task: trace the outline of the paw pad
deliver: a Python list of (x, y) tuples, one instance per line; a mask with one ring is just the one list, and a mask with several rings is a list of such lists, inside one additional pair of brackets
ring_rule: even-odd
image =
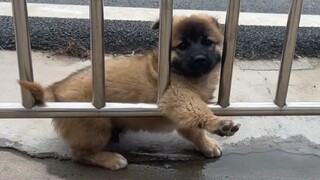
[(241, 125), (240, 123), (229, 120), (223, 120), (221, 123), (220, 127), (219, 128), (219, 129), (214, 133), (219, 135), (222, 136), (231, 136), (235, 134), (239, 129)]

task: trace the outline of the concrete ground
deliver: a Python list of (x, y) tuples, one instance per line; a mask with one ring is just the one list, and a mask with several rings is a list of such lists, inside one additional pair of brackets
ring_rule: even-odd
[[(53, 132), (49, 119), (0, 119), (0, 179), (137, 179), (188, 179), (320, 179), (320, 136), (319, 132), (320, 120), (318, 116), (303, 116), (280, 117), (231, 117), (242, 124), (238, 133), (232, 137), (216, 137), (221, 144), (224, 154), (220, 159), (208, 160), (194, 150), (191, 144), (179, 137), (176, 133), (166, 134), (152, 134), (144, 132), (135, 133), (127, 132), (120, 137), (120, 144), (110, 144), (108, 149), (122, 153), (129, 161), (129, 166), (123, 170), (114, 172), (100, 168), (82, 165), (71, 162), (66, 144)], [(277, 70), (279, 61), (242, 61), (235, 61), (232, 93), (231, 98), (233, 102), (246, 101), (271, 101), (274, 97), (278, 74)], [(294, 62), (288, 97), (288, 101), (320, 101), (319, 89), (320, 85), (320, 61), (316, 59), (306, 59), (300, 58)], [(40, 52), (33, 52), (34, 77), (36, 81), (46, 85), (61, 79), (75, 70), (90, 64), (90, 62), (73, 58), (58, 56)], [(14, 51), (0, 51), (1, 62), (0, 71), (1, 89), (0, 102), (20, 102), (20, 93), (16, 81), (18, 74), (16, 55)]]

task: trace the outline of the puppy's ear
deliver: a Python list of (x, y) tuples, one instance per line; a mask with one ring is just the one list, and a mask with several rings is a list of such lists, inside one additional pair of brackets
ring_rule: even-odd
[(219, 23), (217, 18), (213, 17), (211, 17), (211, 20), (214, 25), (218, 28), (220, 29), (221, 28), (220, 23)]
[(160, 25), (159, 22), (160, 24), (160, 20), (159, 19), (154, 22), (153, 23), (151, 26), (152, 29), (154, 30), (158, 30)]

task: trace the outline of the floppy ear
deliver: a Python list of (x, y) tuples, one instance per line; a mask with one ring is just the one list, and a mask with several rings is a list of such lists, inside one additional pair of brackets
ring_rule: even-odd
[(160, 23), (159, 19), (155, 21), (154, 21), (152, 25), (151, 26), (152, 29), (154, 30), (158, 30), (160, 25), (159, 23)]
[(218, 26), (219, 30), (221, 28), (220, 23), (219, 23), (217, 18), (213, 17), (211, 17), (212, 21), (217, 28)]

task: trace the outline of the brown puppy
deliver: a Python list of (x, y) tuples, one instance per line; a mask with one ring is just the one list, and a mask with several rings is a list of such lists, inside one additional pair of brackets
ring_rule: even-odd
[[(193, 15), (191, 16), (176, 16), (173, 20), (172, 45), (172, 64), (171, 83), (159, 103), (159, 107), (164, 117), (118, 118), (57, 118), (53, 119), (54, 128), (67, 142), (70, 146), (73, 159), (87, 164), (96, 165), (115, 170), (122, 168), (127, 165), (127, 161), (121, 154), (101, 151), (109, 141), (113, 129), (124, 128), (136, 131), (141, 130), (153, 132), (169, 132), (177, 130), (180, 135), (193, 143), (197, 150), (201, 151), (204, 155), (211, 158), (221, 156), (221, 149), (216, 141), (206, 135), (206, 131), (223, 136), (232, 136), (241, 125), (230, 120), (223, 120), (212, 113), (206, 103), (212, 96), (218, 81), (219, 62), (221, 58), (222, 35), (219, 28), (219, 24), (215, 18), (205, 15)], [(157, 71), (158, 55), (156, 50), (142, 56), (130, 57), (106, 62), (106, 76), (105, 80), (106, 88), (105, 95), (108, 102), (155, 103), (157, 95)], [(86, 68), (72, 74), (64, 80), (55, 83), (47, 88), (42, 88), (38, 83), (20, 82), (23, 87), (29, 89), (38, 102), (42, 103), (46, 101), (53, 102), (91, 102), (92, 98), (91, 80), (92, 76), (91, 68)], [(156, 29), (159, 23), (157, 21), (152, 28)]]

